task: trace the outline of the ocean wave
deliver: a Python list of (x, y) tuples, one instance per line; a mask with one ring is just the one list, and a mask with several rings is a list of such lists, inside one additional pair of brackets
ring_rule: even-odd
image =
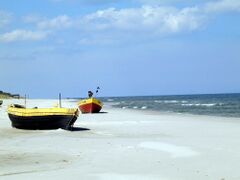
[(110, 102), (114, 101), (114, 99), (107, 99), (108, 102)]
[(183, 106), (202, 106), (209, 107), (218, 105), (218, 103), (207, 103), (203, 104), (199, 103), (193, 104), (188, 103), (190, 104), (180, 104)]
[(204, 115), (211, 115), (231, 117), (240, 117), (240, 94), (229, 94), (203, 95), (169, 96), (162, 96), (140, 97), (123, 97), (117, 99), (109, 97), (105, 100), (112, 99), (115, 101), (107, 103), (113, 106), (124, 109), (133, 109), (145, 111), (149, 110), (154, 111), (168, 112), (179, 113), (186, 113)]
[[(182, 101), (172, 100), (154, 100), (155, 103), (177, 103)], [(185, 101), (184, 100), (184, 102), (185, 102)]]
[[(120, 102), (111, 102), (112, 105), (117, 106), (121, 104)], [(110, 102), (109, 101), (109, 103), (110, 103)]]
[(165, 100), (164, 103), (178, 103), (180, 101), (174, 100)]

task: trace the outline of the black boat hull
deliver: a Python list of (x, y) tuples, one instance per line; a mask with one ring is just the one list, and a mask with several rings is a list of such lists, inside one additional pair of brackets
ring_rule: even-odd
[(39, 116), (27, 116), (29, 117), (21, 116), (17, 116), (12, 114), (8, 114), (12, 124), (12, 128), (13, 127), (20, 129), (39, 130), (57, 129), (60, 128), (70, 130), (77, 119), (77, 116), (69, 115), (59, 115)]

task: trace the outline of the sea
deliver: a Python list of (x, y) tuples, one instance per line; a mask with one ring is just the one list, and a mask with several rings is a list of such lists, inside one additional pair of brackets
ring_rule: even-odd
[(155, 111), (160, 112), (179, 113), (183, 113), (201, 115), (219, 116), (230, 117), (240, 117), (240, 93), (236, 93), (234, 94), (213, 94), (191, 95), (179, 95), (157, 96), (149, 96), (115, 97), (110, 97), (100, 98), (103, 102), (117, 108), (128, 109), (132, 109), (144, 111)]

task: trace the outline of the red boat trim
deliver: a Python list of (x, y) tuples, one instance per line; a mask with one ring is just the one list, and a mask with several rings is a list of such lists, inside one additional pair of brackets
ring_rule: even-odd
[(79, 110), (80, 109), (82, 113), (98, 113), (101, 109), (102, 107), (97, 104), (93, 103), (89, 103), (87, 104), (83, 104), (79, 106)]

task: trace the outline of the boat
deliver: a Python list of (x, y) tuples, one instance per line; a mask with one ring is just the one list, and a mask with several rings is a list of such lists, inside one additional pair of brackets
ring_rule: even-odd
[(98, 99), (91, 97), (90, 98), (81, 100), (80, 102), (79, 100), (78, 106), (79, 104), (79, 108), (82, 113), (96, 113), (100, 112), (100, 109), (101, 111), (103, 105), (101, 101)]
[(71, 130), (74, 124), (78, 117), (79, 112), (77, 108), (64, 108), (60, 107), (46, 108), (26, 108), (26, 106), (24, 106), (16, 104), (12, 104), (8, 107), (7, 111), (13, 127), (20, 129), (42, 130), (47, 129), (56, 129), (60, 128), (68, 130)]

